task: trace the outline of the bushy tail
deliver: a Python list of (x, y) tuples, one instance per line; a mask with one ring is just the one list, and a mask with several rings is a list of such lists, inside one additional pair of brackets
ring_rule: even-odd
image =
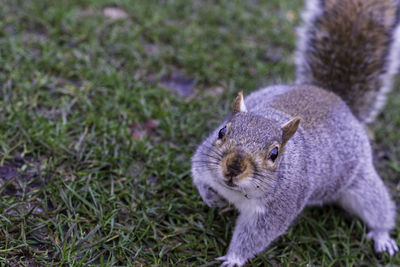
[(393, 76), (397, 71), (400, 59), (400, 28), (398, 24), (398, 18), (399, 4), (397, 0), (306, 0), (306, 8), (303, 14), (303, 23), (298, 30), (299, 36), (295, 58), (297, 82), (316, 85), (336, 93), (347, 103), (357, 118), (362, 122), (367, 123), (373, 121), (386, 102), (386, 95), (391, 89)]

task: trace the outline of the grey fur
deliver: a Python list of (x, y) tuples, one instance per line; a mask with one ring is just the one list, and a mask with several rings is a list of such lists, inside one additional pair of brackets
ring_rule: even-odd
[[(221, 266), (241, 266), (249, 259), (266, 248), (271, 242), (284, 233), (305, 206), (336, 202), (346, 210), (362, 219), (370, 229), (369, 237), (374, 239), (376, 252), (387, 252), (391, 255), (398, 251), (396, 243), (390, 238), (389, 233), (395, 226), (395, 206), (387, 190), (373, 166), (371, 146), (363, 125), (341, 98), (334, 94), (314, 86), (297, 85), (293, 86), (275, 85), (256, 91), (244, 99), (243, 112), (236, 113), (213, 131), (197, 149), (192, 159), (192, 174), (194, 183), (207, 205), (221, 207), (228, 202), (234, 205), (240, 212), (227, 254), (217, 259), (224, 261)], [(284, 142), (284, 125), (296, 116), (301, 118), (300, 126), (289, 141)], [(231, 155), (240, 170), (235, 178), (228, 176), (224, 170), (229, 164)], [(269, 150), (275, 147), (279, 148), (279, 156), (273, 163), (269, 158)], [(217, 137), (219, 130), (226, 125), (227, 129), (224, 138)], [(237, 159), (241, 160), (242, 164), (237, 163)]]
[[(224, 179), (218, 165), (222, 152), (213, 144), (217, 138), (217, 133), (226, 123), (221, 124), (198, 148), (192, 160), (192, 173), (195, 184), (205, 202), (211, 206), (223, 206), (225, 198), (239, 209), (240, 213), (227, 255), (223, 259), (226, 267), (235, 263), (240, 266), (256, 254), (262, 251), (275, 239), (285, 232), (291, 223), (306, 205), (311, 205), (337, 202), (350, 212), (360, 217), (370, 227), (371, 232), (388, 233), (394, 226), (395, 212), (393, 203), (384, 185), (377, 174), (373, 166), (369, 141), (363, 126), (352, 114), (348, 107), (337, 97), (329, 95), (326, 105), (332, 108), (324, 123), (315, 124), (304, 116), (297, 132), (286, 145), (278, 167), (271, 178), (266, 176), (259, 189), (249, 184), (238, 191), (230, 190), (224, 186)], [(276, 92), (282, 92), (281, 97), (297, 90), (306, 90), (316, 95), (329, 94), (315, 87), (300, 88), (296, 86), (274, 86), (252, 93), (245, 101), (248, 111), (245, 116), (240, 112), (229, 121), (238, 126), (230, 137), (235, 146), (249, 155), (256, 153), (273, 139), (279, 138), (280, 126), (296, 114), (287, 114), (281, 110), (269, 107), (270, 103), (278, 101), (280, 97)], [(381, 247), (389, 244), (385, 250), (392, 254), (398, 249), (388, 235), (382, 240), (376, 240), (376, 243), (384, 243)], [(266, 130), (257, 126), (263, 124), (258, 120), (262, 120), (270, 127)], [(250, 116), (256, 119), (257, 123), (249, 123)], [(203, 164), (214, 161), (218, 164)], [(250, 180), (257, 182), (253, 176)], [(295, 101), (305, 101), (303, 98)]]

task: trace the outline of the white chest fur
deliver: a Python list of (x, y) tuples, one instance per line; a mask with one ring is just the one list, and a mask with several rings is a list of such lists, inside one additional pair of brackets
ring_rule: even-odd
[(259, 198), (255, 198), (251, 196), (246, 196), (244, 193), (230, 189), (216, 182), (214, 177), (209, 173), (207, 173), (207, 181), (210, 185), (213, 188), (230, 203), (234, 205), (241, 213), (260, 213), (265, 211), (265, 207), (262, 202)]

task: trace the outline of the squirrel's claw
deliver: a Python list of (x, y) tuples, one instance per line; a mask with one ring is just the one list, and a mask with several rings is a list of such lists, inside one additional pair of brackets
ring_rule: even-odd
[(371, 231), (367, 236), (367, 240), (373, 238), (374, 240), (374, 247), (376, 252), (379, 253), (387, 252), (390, 256), (392, 256), (398, 252), (399, 250), (396, 243), (393, 239), (391, 239), (388, 232), (375, 231)]
[(226, 255), (221, 257), (216, 258), (216, 260), (220, 261), (224, 261), (223, 262), (220, 266), (221, 267), (240, 267), (244, 265), (244, 262), (240, 260), (236, 257)]

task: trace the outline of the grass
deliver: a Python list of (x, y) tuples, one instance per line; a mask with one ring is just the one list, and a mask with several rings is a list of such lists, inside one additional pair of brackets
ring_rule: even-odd
[[(293, 55), (296, 26), (299, 22), (298, 13), (302, 6), (302, 1), (183, 1), (159, 1), (91, 0), (55, 1), (3, 0), (0, 15), (0, 190), (0, 261), (2, 265), (25, 266), (45, 265), (102, 266), (150, 265), (207, 266), (218, 264), (214, 259), (226, 252), (237, 212), (231, 210), (221, 214), (219, 210), (205, 207), (191, 181), (189, 160), (197, 145), (228, 113), (235, 94), (240, 90), (248, 93), (262, 86), (277, 83), (291, 83), (294, 79)], [(367, 229), (360, 221), (349, 216), (335, 206), (307, 209), (288, 232), (252, 261), (248, 265), (287, 266), (331, 266), (400, 265), (400, 257), (375, 256), (371, 242), (365, 239)], [(399, 175), (400, 171), (400, 98), (396, 89), (383, 113), (371, 127), (375, 135), (374, 147), (377, 167), (398, 204), (400, 199)], [(102, 15), (105, 7), (116, 7), (126, 12), (127, 18), (112, 19)], [(166, 79), (172, 88), (183, 84), (186, 89), (194, 91), (188, 99), (164, 87)], [(158, 122), (150, 128), (146, 122)]]

